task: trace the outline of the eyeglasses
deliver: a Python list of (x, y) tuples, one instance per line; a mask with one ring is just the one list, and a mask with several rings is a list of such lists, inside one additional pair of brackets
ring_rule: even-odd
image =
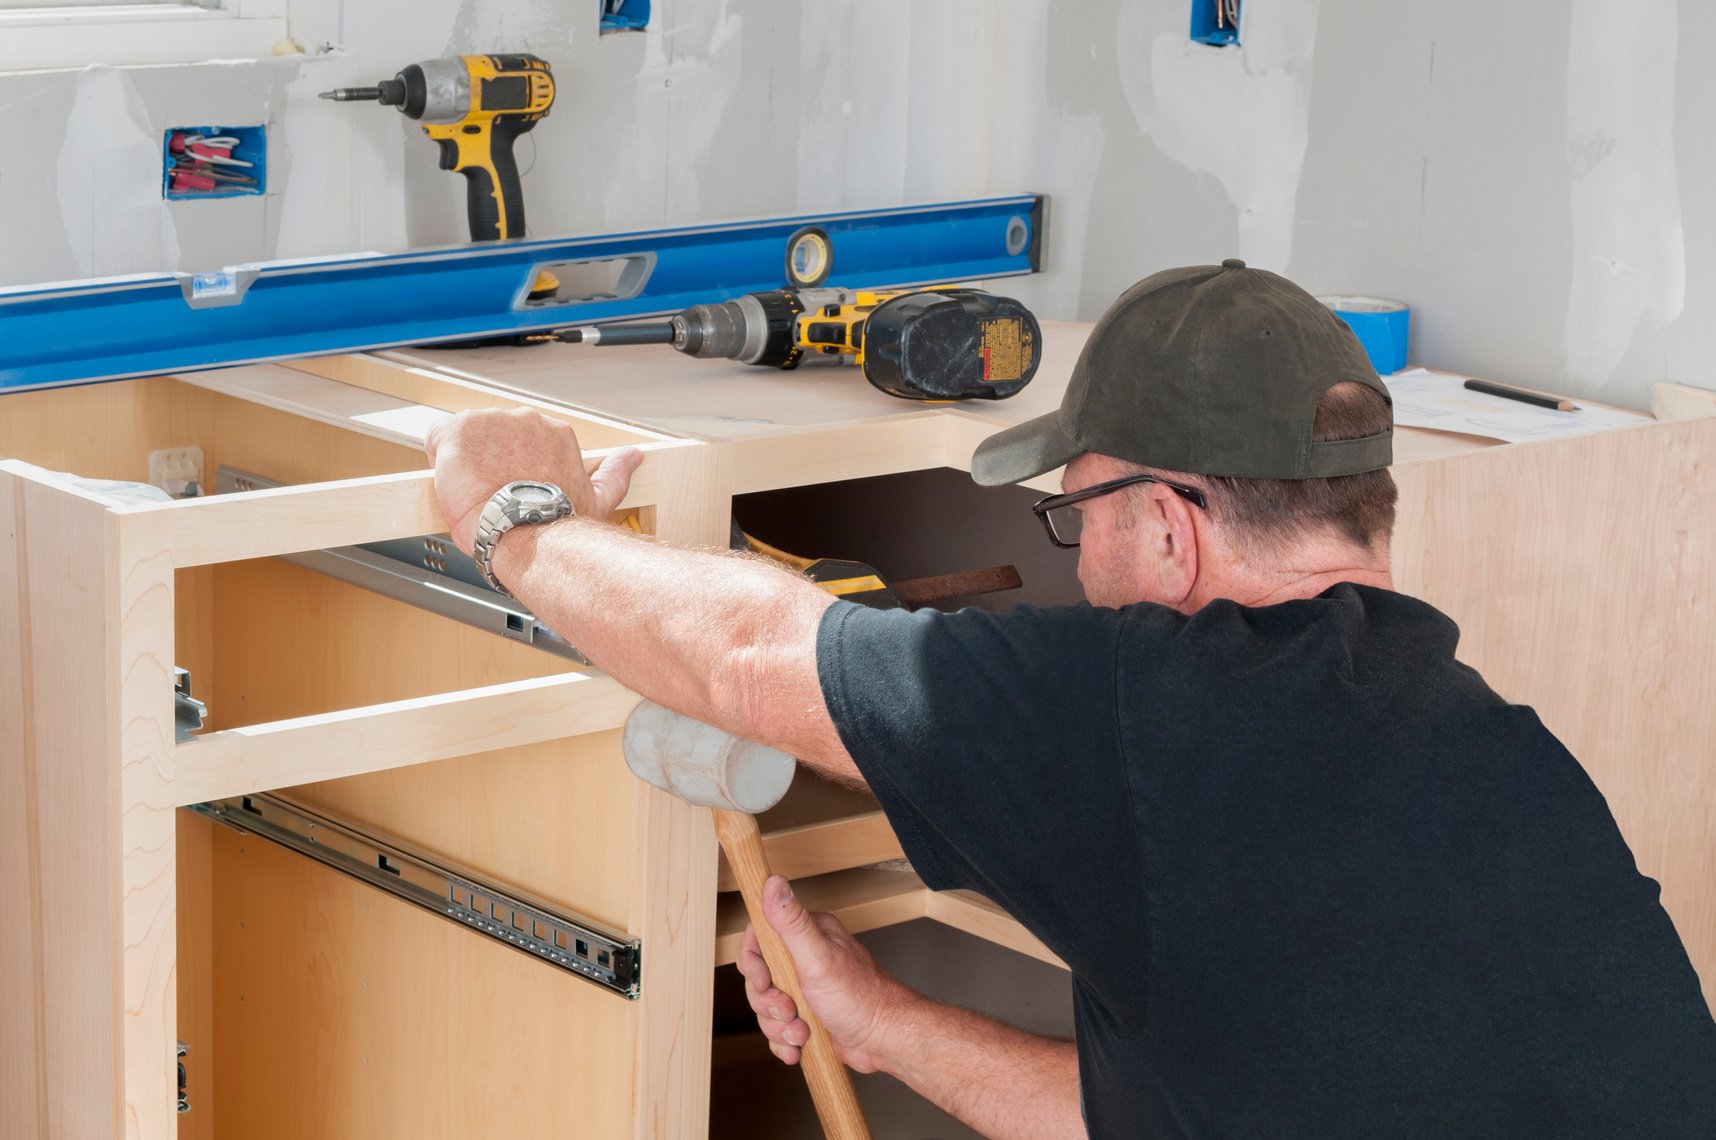
[(1084, 514), (1076, 505), (1136, 484), (1152, 483), (1164, 486), (1201, 509), (1208, 509), (1207, 498), (1202, 490), (1146, 474), (1137, 474), (1100, 483), (1077, 491), (1045, 497), (1033, 503), (1031, 509), (1042, 522), (1050, 540), (1057, 547), (1069, 549), (1079, 547)]

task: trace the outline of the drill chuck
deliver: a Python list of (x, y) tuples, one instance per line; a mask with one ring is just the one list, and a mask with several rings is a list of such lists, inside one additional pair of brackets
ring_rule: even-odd
[(680, 352), (697, 357), (734, 359), (745, 363), (786, 368), (795, 367), (801, 355), (796, 343), (794, 320), (805, 309), (799, 298), (784, 290), (760, 294), (748, 294), (731, 301), (693, 306), (671, 319), (675, 330), (673, 345)]
[(443, 59), (408, 65), (393, 78), (379, 81), (375, 86), (337, 89), (321, 93), (319, 97), (336, 101), (377, 101), (386, 106), (397, 107), (408, 118), (434, 124), (453, 124), (463, 121), (472, 108), (472, 94), (469, 70), (460, 59)]
[[(674, 348), (680, 352), (699, 358), (728, 358), (744, 360), (755, 354), (761, 338), (757, 331), (761, 327), (760, 306), (744, 304), (752, 299), (748, 296), (736, 301), (695, 305), (672, 318)], [(748, 312), (749, 308), (759, 310), (754, 314)]]

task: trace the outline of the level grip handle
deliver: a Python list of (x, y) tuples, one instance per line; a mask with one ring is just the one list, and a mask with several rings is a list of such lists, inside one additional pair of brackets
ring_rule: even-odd
[(830, 1140), (871, 1140), (847, 1067), (839, 1059), (832, 1040), (805, 1000), (792, 957), (765, 914), (761, 890), (770, 873), (755, 816), (747, 813), (718, 809), (714, 811), (717, 833), (736, 880), (774, 985), (793, 999), (800, 1018), (809, 1026), (809, 1038), (801, 1050), (801, 1064), (822, 1128)]
[(517, 137), (535, 124), (522, 124), (497, 118), (487, 129), (486, 152), (478, 161), (460, 167), (467, 182), (467, 213), (471, 238), (475, 241), (505, 240), (524, 237), (525, 219), (521, 182), (513, 149)]

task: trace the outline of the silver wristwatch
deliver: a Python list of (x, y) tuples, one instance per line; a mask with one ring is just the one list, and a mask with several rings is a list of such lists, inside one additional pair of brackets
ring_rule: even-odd
[(491, 561), (495, 545), (503, 534), (518, 525), (549, 522), (573, 515), (575, 511), (569, 499), (559, 487), (550, 483), (531, 481), (516, 481), (502, 487), (493, 494), (479, 514), (472, 553), (479, 571), (490, 586), (508, 596), (513, 596), (493, 575)]

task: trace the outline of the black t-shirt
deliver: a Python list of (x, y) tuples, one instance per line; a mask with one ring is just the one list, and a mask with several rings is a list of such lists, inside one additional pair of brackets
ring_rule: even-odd
[(1600, 792), (1530, 708), (1507, 704), (1454, 658), (1458, 628), (1428, 604), (1388, 591), (1342, 583), (1317, 598), (1254, 609), (1219, 601), (1188, 617), (1155, 605), (908, 614), (836, 603), (819, 628), (820, 684), (841, 738), (881, 802), (918, 874), (934, 889), (973, 888), (1003, 905), (1071, 967), (1083, 1103), (1092, 1137), (1716, 1137), (1716, 1026), (1653, 880), (1640, 875)]

